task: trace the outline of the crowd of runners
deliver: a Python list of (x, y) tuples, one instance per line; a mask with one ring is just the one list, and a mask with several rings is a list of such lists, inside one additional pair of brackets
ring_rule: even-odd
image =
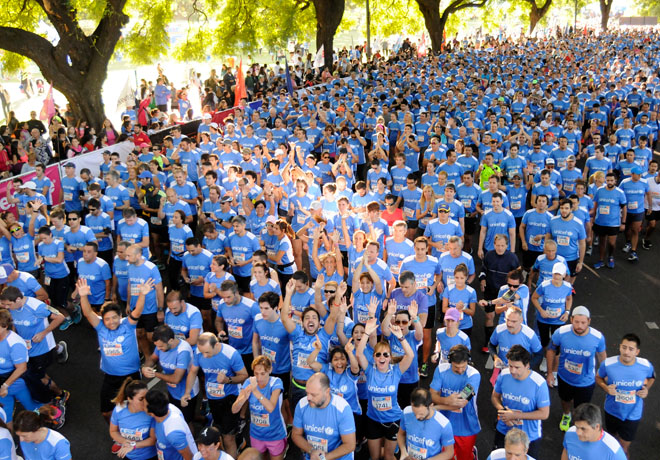
[[(138, 460), (157, 459), (306, 458), (314, 460), (363, 458), (448, 460), (550, 458), (538, 449), (550, 411), (561, 411), (564, 459), (625, 459), (642, 417), (643, 404), (655, 380), (654, 365), (640, 356), (641, 342), (635, 333), (606, 338), (582, 301), (576, 277), (586, 266), (607, 271), (654, 254), (653, 234), (660, 212), (660, 179), (657, 160), (660, 99), (660, 40), (656, 32), (645, 31), (501, 42), (455, 43), (450, 53), (420, 57), (407, 41), (396, 54), (367, 61), (359, 48), (341, 51), (347, 74), (290, 94), (285, 85), (267, 87), (249, 97), (263, 105), (253, 110), (244, 99), (220, 125), (206, 111), (195, 135), (176, 127), (158, 145), (152, 142), (132, 109), (123, 114), (122, 134), (135, 145), (127, 158), (105, 151), (98, 175), (65, 162), (60, 197), (38, 162), (34, 180), (13, 179), (5, 197), (19, 212), (1, 214), (0, 233), (0, 459), (71, 459), (71, 445), (57, 430), (65, 423), (69, 392), (50, 377), (49, 366), (66, 365), (70, 353), (99, 354), (103, 386), (87, 389), (110, 428), (90, 436), (110, 436), (117, 456)], [(75, 334), (83, 321), (95, 329), (99, 347), (69, 350), (66, 341), (53, 338)], [(476, 452), (475, 445), (483, 424), (496, 424), (494, 452)], [(489, 390), (498, 420), (479, 417), (477, 393)], [(477, 352), (491, 355), (487, 368), (476, 368), (471, 357)], [(233, 79), (214, 75), (203, 84), (210, 88)], [(603, 409), (591, 403), (594, 392), (607, 393)], [(562, 405), (551, 408), (550, 392), (556, 390)], [(618, 344), (619, 355), (607, 356), (606, 344)], [(485, 340), (475, 343), (474, 328), (483, 328)], [(164, 91), (160, 112), (171, 110)], [(147, 386), (156, 378), (167, 385)]]

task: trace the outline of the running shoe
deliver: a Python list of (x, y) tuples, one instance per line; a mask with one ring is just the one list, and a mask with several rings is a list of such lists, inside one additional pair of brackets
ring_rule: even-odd
[(623, 252), (625, 253), (629, 253), (631, 251), (632, 247), (631, 243), (629, 242), (627, 242), (622, 249)]
[(631, 252), (628, 258), (628, 261), (635, 262), (639, 260), (638, 256), (636, 251), (631, 251)]
[(72, 315), (72, 320), (74, 324), (78, 324), (81, 322), (82, 316), (82, 311), (80, 305), (75, 305), (74, 308), (74, 312)]
[(52, 429), (57, 430), (61, 429), (65, 423), (65, 411), (58, 407), (59, 406), (49, 405), (54, 409), (54, 413), (51, 424)]
[(111, 448), (111, 452), (112, 454), (116, 454), (121, 450), (122, 446), (121, 444), (114, 442)]
[(428, 365), (429, 364), (425, 363), (420, 367), (419, 373), (420, 377), (424, 378), (428, 377)]
[(586, 249), (585, 253), (587, 256), (591, 256), (593, 251), (593, 247), (591, 246), (590, 246)]
[(615, 265), (614, 257), (610, 257), (608, 260), (607, 265), (608, 268), (612, 269), (616, 266)]
[(488, 346), (485, 346), (481, 348), (481, 352), (484, 353), (489, 353), (489, 350)]
[(559, 427), (561, 431), (566, 432), (570, 429), (571, 421), (572, 418), (570, 414), (563, 414), (560, 422)]
[(65, 318), (64, 322), (59, 326), (60, 331), (64, 331), (68, 329), (72, 324), (74, 324), (73, 320), (69, 317), (70, 318)]
[(67, 390), (61, 390), (61, 392), (60, 396), (55, 397), (53, 401), (53, 405), (65, 410), (66, 406), (67, 403), (71, 396), (69, 391)]
[(539, 370), (544, 373), (547, 372), (547, 361), (545, 357), (544, 357), (542, 361), (539, 366)]
[(57, 345), (62, 347), (62, 351), (58, 353), (57, 354), (57, 360), (58, 364), (63, 364), (67, 362), (69, 356), (67, 343), (64, 341), (60, 341)]
[(603, 261), (599, 261), (595, 263), (594, 264), (594, 268), (597, 269), (601, 269), (605, 265)]
[(643, 239), (642, 242), (642, 248), (645, 250), (650, 250), (653, 246), (653, 245), (650, 241)]

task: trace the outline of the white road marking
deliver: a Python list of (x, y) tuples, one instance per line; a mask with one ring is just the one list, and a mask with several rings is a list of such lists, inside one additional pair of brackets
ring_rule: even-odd
[(160, 379), (158, 378), (153, 378), (148, 384), (148, 389), (150, 389), (154, 387), (154, 386), (160, 382)]
[(656, 322), (645, 322), (646, 326), (650, 329), (660, 329)]

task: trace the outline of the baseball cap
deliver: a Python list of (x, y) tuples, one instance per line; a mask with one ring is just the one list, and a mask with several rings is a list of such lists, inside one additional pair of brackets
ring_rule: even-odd
[(220, 201), (221, 203), (225, 203), (232, 202), (233, 200), (232, 196), (226, 195), (222, 197)]
[(64, 165), (65, 169), (66, 168), (70, 167), (75, 168), (75, 164), (73, 162), (69, 162)]
[(566, 274), (566, 266), (563, 262), (559, 262), (554, 264), (552, 270), (552, 274), (560, 274), (563, 276), (567, 275)]
[(444, 203), (438, 207), (438, 212), (444, 212), (449, 213), (450, 211), (450, 209), (448, 205)]
[(153, 174), (151, 172), (147, 171), (143, 171), (143, 172), (139, 174), (138, 178), (141, 179), (151, 179), (153, 178)]
[(0, 284), (6, 284), (8, 276), (14, 271), (14, 269), (11, 264), (4, 263), (6, 264), (0, 264)]
[(139, 146), (139, 148), (144, 148), (149, 147), (149, 144), (143, 142), (143, 144), (142, 142)]
[(211, 122), (209, 126), (214, 128), (216, 129), (218, 128), (218, 124), (215, 122)]
[(631, 173), (634, 174), (642, 174), (642, 168), (639, 166), (637, 165), (632, 168), (631, 169)]
[(27, 181), (29, 182), (24, 183), (21, 188), (32, 190), (36, 190), (37, 187), (35, 182), (31, 181)]
[(230, 145), (230, 146), (232, 145), (232, 141), (229, 139), (225, 139), (223, 142), (224, 145)]
[(553, 165), (555, 164), (555, 160), (552, 158), (547, 158), (545, 161), (546, 166), (548, 164), (553, 164)]
[(284, 155), (285, 153), (282, 149), (278, 148), (275, 151), (275, 155)]
[(211, 426), (203, 429), (197, 438), (196, 441), (197, 444), (201, 444), (209, 446), (210, 445), (217, 444), (220, 440), (220, 432), (216, 427)]
[(570, 155), (567, 157), (567, 161), (570, 160), (576, 160), (576, 157), (574, 155)]
[(310, 209), (313, 210), (317, 210), (321, 209), (322, 206), (320, 202), (319, 201), (315, 201), (310, 204)]
[(269, 223), (272, 224), (276, 223), (278, 219), (274, 216), (273, 215), (269, 215), (266, 219), (266, 223), (269, 224)]
[(205, 119), (210, 119), (212, 118), (211, 114), (207, 113), (205, 113), (202, 118)]
[(580, 315), (585, 316), (590, 319), (590, 312), (587, 307), (583, 306), (579, 306), (572, 309), (571, 316), (575, 316)]
[(460, 313), (457, 309), (452, 307), (448, 309), (444, 316), (445, 320), (449, 319), (450, 320), (456, 321), (460, 321)]

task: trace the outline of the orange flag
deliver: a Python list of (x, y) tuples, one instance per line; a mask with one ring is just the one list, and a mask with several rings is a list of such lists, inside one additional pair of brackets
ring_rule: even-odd
[(242, 98), (247, 98), (247, 93), (243, 74), (242, 65), (242, 57), (238, 67), (236, 79), (235, 97), (235, 101), (234, 106), (238, 106)]
[(51, 84), (45, 99), (43, 103), (42, 110), (41, 108), (39, 119), (42, 120), (49, 120), (55, 115), (56, 111), (54, 106), (53, 89), (53, 85)]

